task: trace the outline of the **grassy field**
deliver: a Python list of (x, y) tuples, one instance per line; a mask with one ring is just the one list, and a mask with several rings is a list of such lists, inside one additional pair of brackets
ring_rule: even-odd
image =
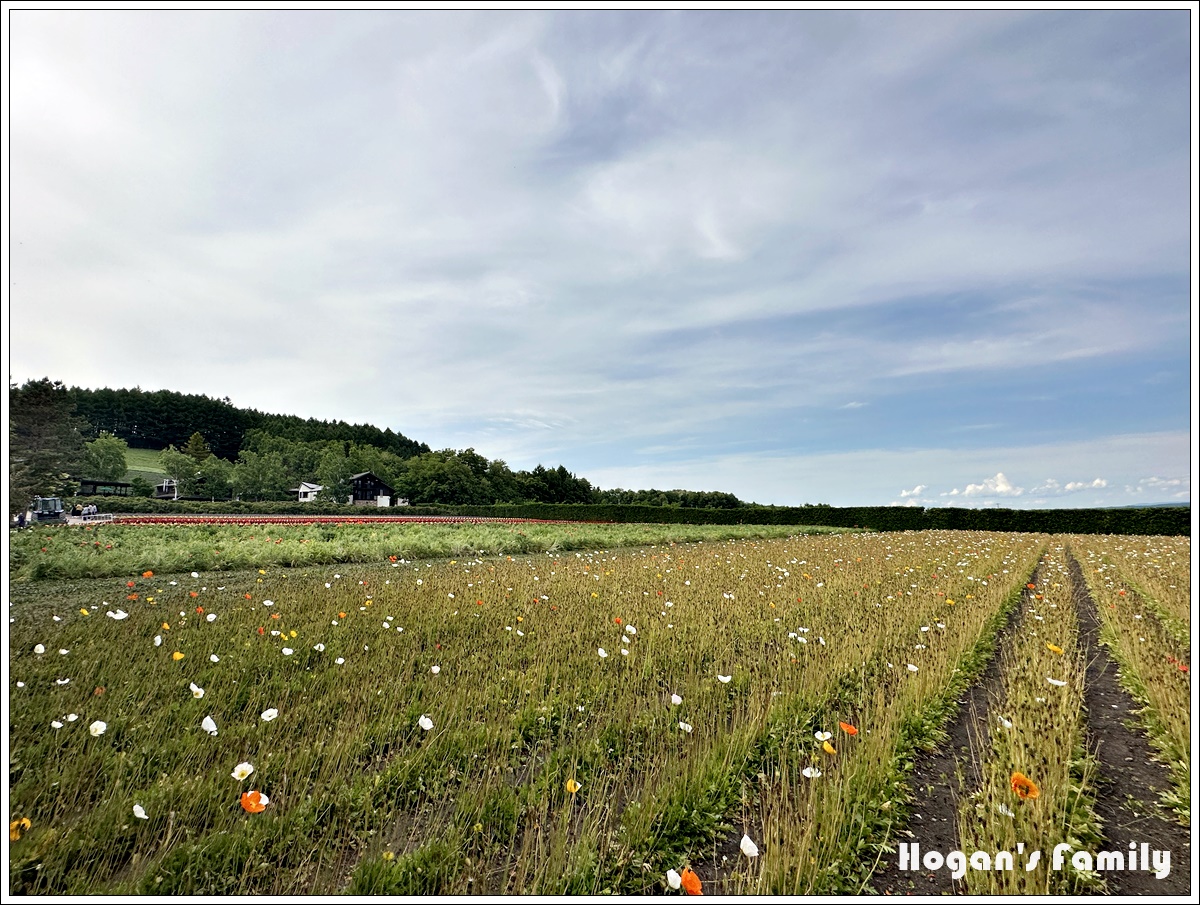
[(136, 448), (128, 448), (125, 455), (128, 471), (166, 475), (159, 462), (160, 450), (155, 450)]
[[(861, 893), (916, 807), (913, 753), (940, 740), (943, 721), (988, 660), (1007, 613), (1026, 606), (1044, 619), (1006, 650), (1005, 717), (1018, 729), (988, 756), (988, 800), (1024, 822), (978, 826), (989, 845), (1025, 830), (1072, 824), (1071, 761), (1079, 731), (1072, 620), (1058, 604), (1060, 547), (1044, 535), (948, 532), (667, 540), (639, 548), (604, 545), (582, 531), (539, 553), (503, 553), (488, 544), (421, 562), (364, 533), (370, 562), (284, 566), (277, 560), (246, 569), (151, 567), (157, 547), (201, 550), (171, 528), (121, 536), (121, 549), (139, 548), (142, 561), (103, 577), (13, 582), (10, 633), (10, 884), (13, 893), (47, 895), (621, 893), (670, 892), (678, 874), (693, 870), (707, 893)], [(279, 550), (301, 540), (220, 528), (211, 547)], [(1009, 785), (1019, 769), (1042, 787), (1038, 802), (1019, 800)], [(76, 550), (82, 533), (55, 529), (43, 555)]]
[(145, 571), (219, 571), (262, 567), (363, 562), (472, 555), (517, 554), (661, 543), (742, 538), (778, 538), (801, 533), (816, 534), (843, 533), (852, 529), (786, 526), (717, 526), (625, 524), (451, 524), (437, 525), (386, 523), (382, 524), (315, 524), (244, 526), (213, 525), (145, 526), (102, 525), (85, 527), (42, 526), (10, 536), (10, 579), (14, 581), (135, 576)]

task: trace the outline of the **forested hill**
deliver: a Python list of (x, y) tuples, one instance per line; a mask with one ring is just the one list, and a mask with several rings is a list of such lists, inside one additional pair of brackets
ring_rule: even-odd
[(137, 389), (87, 389), (72, 387), (69, 392), (76, 406), (76, 411), (97, 433), (107, 431), (135, 448), (160, 449), (170, 446), (183, 447), (195, 431), (203, 436), (213, 454), (229, 460), (237, 459), (248, 431), (258, 430), (276, 437), (303, 442), (336, 440), (379, 448), (405, 459), (430, 452), (430, 447), (389, 429), (382, 430), (372, 425), (301, 418), (293, 415), (270, 414), (234, 406), (229, 400), (162, 390), (147, 392)]

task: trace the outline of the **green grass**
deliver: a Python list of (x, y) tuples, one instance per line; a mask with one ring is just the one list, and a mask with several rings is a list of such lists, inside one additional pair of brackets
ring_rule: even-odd
[(399, 560), (595, 549), (678, 542), (713, 541), (740, 538), (779, 538), (803, 534), (847, 533), (853, 529), (754, 525), (522, 524), (444, 524), (386, 523), (380, 524), (214, 525), (142, 526), (116, 524), (84, 527), (44, 526), (10, 536), (10, 581), (17, 582), (50, 579), (135, 577), (148, 570), (156, 572), (223, 571), (277, 566), (294, 567), (318, 564), (382, 562), (392, 558)]
[(159, 457), (161, 450), (156, 450), (136, 448), (128, 448), (125, 455), (127, 468), (130, 472), (138, 472), (165, 475), (165, 472), (159, 463)]
[[(594, 546), (516, 555), (477, 552), (427, 562), (374, 562), (243, 569), (14, 583), (10, 611), (10, 821), (28, 817), (32, 826), (9, 847), (13, 893), (29, 895), (195, 895), (604, 893), (666, 892), (665, 871), (695, 864), (712, 893), (856, 892), (886, 831), (886, 805), (898, 794), (899, 766), (961, 667), (1037, 553), (1037, 537), (957, 532), (727, 539), (620, 549)], [(836, 755), (824, 754), (812, 733), (837, 729), (841, 719), (859, 727), (857, 736), (835, 735)], [(251, 788), (270, 795), (265, 813), (243, 812), (238, 795)], [(163, 529), (143, 529), (128, 540), (147, 559)], [(736, 854), (743, 831), (758, 840), (761, 858)], [(243, 782), (229, 775), (244, 760), (256, 768)], [(810, 763), (822, 767), (819, 781), (800, 775)], [(216, 737), (200, 728), (205, 715), (216, 720)]]

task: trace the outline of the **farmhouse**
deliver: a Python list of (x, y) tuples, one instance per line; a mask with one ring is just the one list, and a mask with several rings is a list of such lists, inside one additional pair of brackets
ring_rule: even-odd
[(324, 489), (322, 485), (305, 481), (301, 481), (299, 488), (292, 488), (287, 492), (297, 494), (298, 502), (310, 502), (316, 499), (320, 491)]
[(373, 505), (383, 507), (391, 506), (395, 493), (394, 489), (385, 483), (371, 472), (364, 472), (350, 476), (350, 481), (352, 488), (352, 492), (349, 502), (356, 506), (369, 506)]

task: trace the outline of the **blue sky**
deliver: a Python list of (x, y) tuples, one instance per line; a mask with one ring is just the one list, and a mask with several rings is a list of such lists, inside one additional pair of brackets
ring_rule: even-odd
[(1042, 507), (1190, 500), (1194, 188), (1190, 182), (1195, 21), (1187, 7), (1154, 11), (366, 12), (161, 12), (29, 10), (16, 3), (7, 20), (10, 378), (201, 393), (265, 411), (379, 424), (436, 447), (470, 448), (519, 468), (562, 464), (601, 487), (721, 489), (755, 502)]

